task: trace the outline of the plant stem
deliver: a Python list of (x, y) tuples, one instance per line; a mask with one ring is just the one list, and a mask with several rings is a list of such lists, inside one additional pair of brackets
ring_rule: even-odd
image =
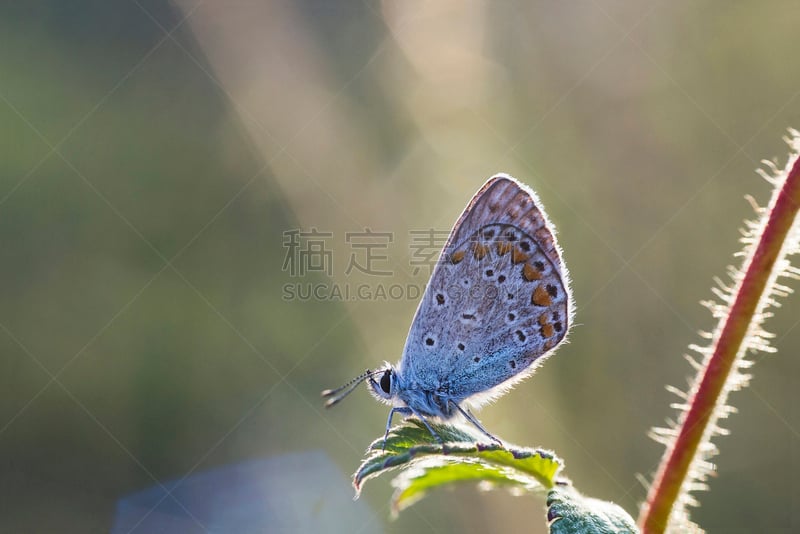
[(784, 182), (775, 186), (781, 188), (771, 204), (767, 222), (763, 227), (757, 243), (743, 265), (744, 275), (736, 289), (729, 312), (721, 321), (714, 335), (713, 351), (704, 368), (700, 372), (702, 376), (683, 418), (672, 446), (666, 450), (640, 515), (639, 523), (644, 533), (660, 533), (666, 529), (670, 514), (680, 493), (681, 487), (688, 475), (691, 464), (706, 433), (724, 387), (734, 367), (738, 354), (742, 351), (748, 330), (767, 287), (774, 267), (800, 206), (800, 158), (796, 158)]

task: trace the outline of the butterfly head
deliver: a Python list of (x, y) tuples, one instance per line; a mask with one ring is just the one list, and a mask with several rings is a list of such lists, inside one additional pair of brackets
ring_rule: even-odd
[(390, 404), (393, 397), (397, 395), (398, 381), (398, 377), (396, 369), (390, 365), (385, 369), (373, 375), (369, 376), (368, 381), (369, 388), (374, 397), (383, 403)]

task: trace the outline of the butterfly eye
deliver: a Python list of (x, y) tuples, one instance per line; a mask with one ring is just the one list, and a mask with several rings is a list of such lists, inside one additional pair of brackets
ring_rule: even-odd
[(380, 380), (380, 387), (386, 394), (390, 394), (391, 384), (391, 370), (386, 370)]

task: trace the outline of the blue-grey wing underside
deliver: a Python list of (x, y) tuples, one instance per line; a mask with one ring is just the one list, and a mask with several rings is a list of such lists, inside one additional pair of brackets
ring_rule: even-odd
[(489, 180), (471, 201), (455, 225), (419, 305), (410, 330), (400, 365), (403, 375), (414, 377), (416, 387), (441, 394), (458, 402), (473, 396), (490, 395), (526, 376), (565, 336), (569, 326), (571, 302), (566, 271), (561, 261), (558, 246), (547, 220), (532, 191), (508, 176), (498, 175)]

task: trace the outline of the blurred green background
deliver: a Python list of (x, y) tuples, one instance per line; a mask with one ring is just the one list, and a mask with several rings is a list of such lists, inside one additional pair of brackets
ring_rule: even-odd
[[(417, 298), (285, 299), (284, 285), (424, 286), (429, 272), (415, 267), (411, 231), (448, 230), (474, 191), (493, 173), (507, 171), (536, 189), (556, 226), (572, 278), (577, 314), (569, 342), (532, 378), (480, 413), (485, 425), (510, 442), (553, 449), (566, 461), (567, 473), (584, 493), (619, 503), (635, 516), (646, 492), (636, 475), (651, 476), (663, 450), (645, 434), (675, 415), (665, 384), (683, 387), (691, 369), (681, 356), (714, 323), (698, 301), (710, 298), (712, 281), (733, 259), (743, 219), (753, 216), (746, 193), (765, 204), (770, 188), (754, 171), (764, 158), (786, 161), (786, 127), (800, 128), (800, 72), (795, 59), (800, 8), (796, 2), (405, 2), (33, 1), (0, 6), (0, 466), (0, 532), (107, 532), (114, 526), (116, 501), (141, 489), (244, 461), (323, 452), (340, 477), (302, 469), (284, 482), (300, 496), (279, 531), (315, 518), (325, 503), (311, 489), (346, 500), (325, 523), (326, 532), (350, 532), (355, 506), (370, 510), (360, 532), (545, 532), (544, 501), (466, 487), (434, 494), (392, 522), (388, 521), (389, 478), (372, 481), (356, 504), (348, 480), (369, 441), (382, 433), (387, 411), (361, 389), (334, 411), (324, 411), (318, 393), (386, 360), (398, 360)], [(711, 532), (787, 532), (800, 530), (799, 303), (791, 296), (766, 327), (776, 333), (777, 355), (757, 355), (752, 387), (731, 397), (739, 412), (723, 424), (733, 435), (719, 439), (718, 473), (692, 517)], [(286, 231), (329, 232), (330, 273), (287, 271)], [(346, 235), (367, 228), (393, 235), (374, 264), (390, 276), (347, 271), (352, 254), (363, 254)]]

